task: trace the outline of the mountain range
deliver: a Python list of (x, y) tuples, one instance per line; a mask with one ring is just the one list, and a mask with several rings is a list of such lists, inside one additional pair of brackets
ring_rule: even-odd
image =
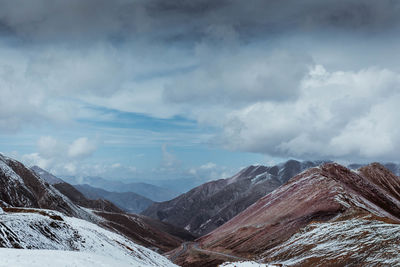
[(294, 177), (281, 187), (263, 197), (225, 224), (199, 239), (179, 256), (178, 264), (185, 266), (213, 266), (226, 260), (226, 256), (232, 255), (241, 259), (249, 259), (262, 263), (274, 264), (280, 266), (394, 266), (400, 264), (398, 249), (400, 242), (400, 178), (378, 163), (367, 165), (355, 171), (334, 163), (330, 163), (311, 168)]
[(142, 212), (142, 214), (186, 229), (196, 236), (201, 236), (210, 232), (223, 224), (248, 207), (262, 197), (271, 192), (283, 184), (287, 182), (290, 178), (304, 170), (324, 163), (324, 161), (308, 161), (302, 162), (294, 160), (290, 160), (284, 163), (270, 167), (261, 165), (255, 166), (249, 166), (230, 178), (213, 181), (203, 184), (172, 200), (159, 203), (153, 203), (149, 208)]
[[(18, 265), (46, 254), (47, 258), (64, 263), (73, 257), (79, 265), (136, 266), (198, 266), (294, 266), (400, 266), (398, 251), (400, 245), (400, 179), (397, 175), (400, 168), (395, 164), (352, 164), (347, 167), (332, 162), (320, 161), (299, 161), (291, 160), (275, 166), (249, 166), (230, 178), (209, 182), (193, 189), (171, 200), (159, 203), (152, 203), (142, 214), (128, 213), (116, 203), (101, 197), (112, 192), (86, 186), (74, 186), (38, 167), (28, 168), (21, 163), (0, 154), (0, 248), (0, 255), (14, 255), (4, 259), (10, 265)], [(31, 250), (20, 252), (4, 248), (22, 248)], [(76, 188), (89, 191), (84, 194)]]
[[(68, 183), (61, 179), (44, 170), (37, 166), (34, 166), (30, 168), (40, 177), (47, 182), (52, 185), (64, 194), (70, 197), (75, 198), (79, 205), (86, 207), (89, 199), (93, 204), (96, 200), (99, 205), (106, 202), (106, 200), (113, 203), (113, 205), (126, 212), (133, 213), (139, 213), (145, 209), (153, 203), (153, 201), (147, 198), (133, 192), (112, 192), (102, 189), (93, 187), (87, 184), (83, 185), (75, 185), (74, 188)], [(85, 199), (82, 201), (78, 200), (80, 199)]]
[(151, 184), (140, 182), (130, 183), (126, 183), (119, 181), (114, 181), (105, 179), (101, 177), (81, 177), (67, 176), (63, 176), (62, 180), (70, 184), (75, 185), (89, 185), (93, 187), (102, 189), (111, 192), (132, 192), (145, 197), (153, 201), (164, 201), (169, 200), (179, 195), (179, 193), (169, 189)]
[(86, 198), (94, 200), (99, 199), (105, 199), (110, 201), (123, 210), (130, 213), (140, 213), (151, 205), (153, 201), (147, 198), (133, 192), (112, 192), (90, 186), (90, 185), (85, 184), (83, 185), (74, 185), (75, 188), (83, 194)]

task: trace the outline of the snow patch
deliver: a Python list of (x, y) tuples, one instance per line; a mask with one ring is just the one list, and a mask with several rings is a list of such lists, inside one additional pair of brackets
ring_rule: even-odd
[(0, 259), (1, 257), (0, 267), (18, 266), (21, 267), (49, 267), (58, 266), (62, 267), (73, 266), (102, 267), (111, 266), (128, 267), (138, 267), (153, 266), (151, 265), (147, 265), (125, 261), (121, 259), (112, 258), (102, 255), (86, 252), (85, 252), (50, 250), (28, 250), (4, 248), (0, 248)]

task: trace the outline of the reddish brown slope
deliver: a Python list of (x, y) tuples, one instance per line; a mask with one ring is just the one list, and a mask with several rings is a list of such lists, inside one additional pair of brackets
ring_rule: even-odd
[(280, 244), (304, 227), (312, 222), (321, 221), (328, 221), (341, 215), (352, 216), (363, 213), (373, 214), (378, 218), (390, 219), (395, 222), (400, 222), (400, 210), (399, 199), (395, 196), (398, 189), (399, 178), (390, 174), (379, 164), (373, 164), (363, 168), (357, 173), (337, 164), (326, 164), (319, 168), (313, 168), (293, 178), (286, 184), (264, 197), (234, 218), (208, 235), (200, 239), (200, 246), (206, 249), (225, 252), (230, 254), (248, 257), (256, 256)]

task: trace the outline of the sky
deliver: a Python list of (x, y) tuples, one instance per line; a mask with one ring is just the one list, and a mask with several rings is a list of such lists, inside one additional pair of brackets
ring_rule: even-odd
[(146, 181), (185, 178), (203, 181), (227, 177), (250, 164), (273, 164), (291, 158), (303, 160), (326, 159), (344, 162), (398, 161), (400, 148), (400, 109), (400, 82), (399, 47), (400, 1), (318, 0), (288, 1), (258, 0), (172, 0), (36, 0), (30, 1), (0, 0), (0, 151), (29, 165), (38, 165), (58, 175), (95, 176), (117, 179)]

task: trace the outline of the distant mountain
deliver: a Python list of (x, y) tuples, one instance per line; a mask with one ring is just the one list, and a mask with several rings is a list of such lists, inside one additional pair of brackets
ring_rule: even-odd
[(101, 198), (95, 199), (89, 199), (84, 196), (81, 192), (71, 185), (67, 183), (63, 182), (64, 183), (58, 183), (53, 185), (57, 190), (67, 197), (74, 203), (77, 205), (99, 211), (113, 212), (120, 213), (125, 213), (113, 203), (107, 200)]
[(400, 244), (400, 179), (383, 166), (376, 163), (363, 167), (356, 172), (337, 164), (329, 163), (316, 168), (312, 168), (292, 178), (289, 182), (262, 198), (232, 219), (214, 231), (198, 240), (198, 244), (181, 253), (177, 262), (183, 266), (199, 266), (211, 256), (223, 261), (222, 256), (227, 255), (256, 260), (259, 262), (283, 266), (400, 266), (398, 251)]
[(110, 201), (116, 205), (121, 209), (127, 212), (132, 213), (140, 213), (151, 205), (153, 201), (149, 199), (135, 193), (131, 192), (111, 192), (85, 184), (86, 185), (74, 185), (75, 188), (83, 194), (86, 198), (94, 200), (101, 199), (105, 199)]
[(270, 167), (261, 165), (257, 166), (250, 166), (242, 170), (231, 178), (218, 180), (206, 183), (193, 189), (186, 193), (181, 195), (174, 199), (169, 201), (153, 204), (141, 214), (184, 228), (193, 234), (199, 236), (206, 234), (210, 232), (223, 224), (264, 196), (286, 182), (295, 175), (311, 167), (317, 166), (323, 163), (322, 161), (310, 162), (312, 161), (301, 162), (294, 160), (290, 160), (285, 163)]
[(133, 192), (140, 195), (152, 200), (153, 201), (164, 201), (169, 200), (180, 194), (172, 190), (146, 183), (125, 183), (118, 181), (113, 181), (109, 180), (99, 177), (84, 177), (82, 178), (65, 176), (61, 178), (70, 184), (77, 185), (81, 185), (86, 184), (96, 188), (100, 188), (112, 192)]

